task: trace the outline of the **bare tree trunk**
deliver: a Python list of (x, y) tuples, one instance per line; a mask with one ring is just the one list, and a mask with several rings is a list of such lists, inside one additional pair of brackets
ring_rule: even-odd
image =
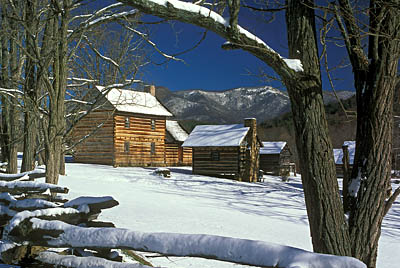
[(381, 69), (376, 75), (371, 75), (365, 85), (365, 94), (358, 94), (358, 107), (357, 142), (357, 149), (350, 184), (350, 216), (349, 221), (352, 243), (353, 255), (363, 261), (370, 267), (375, 267), (378, 247), (378, 242), (381, 232), (381, 225), (385, 214), (385, 210), (387, 195), (387, 190), (390, 186), (391, 161), (392, 145), (390, 141), (392, 140), (392, 132), (393, 118), (392, 114), (393, 101), (393, 97), (398, 58), (395, 59), (389, 52), (381, 58), (382, 62), (379, 64)]
[[(38, 127), (37, 121), (37, 117), (35, 113), (31, 111), (25, 111), (24, 121), (26, 122), (24, 126), (24, 138), (23, 155), (21, 168), (21, 172), (29, 171), (35, 169), (36, 144), (36, 139)], [(24, 104), (27, 105), (28, 101)]]
[[(4, 96), (2, 99), (2, 145), (3, 143), (2, 153), (5, 159), (8, 163), (7, 168), (7, 173), (17, 173), (17, 147), (16, 130), (17, 132), (16, 123), (16, 102), (15, 100), (16, 96)], [(3, 34), (1, 41), (2, 54), (1, 61), (1, 86), (8, 88), (12, 88), (16, 85), (14, 81), (16, 78), (18, 57), (15, 42), (6, 35), (8, 34)], [(2, 14), (2, 28), (9, 33), (15, 34), (12, 24), (8, 20), (6, 14), (7, 10), (4, 5), (1, 10)]]
[[(7, 168), (9, 173), (18, 173), (18, 169), (17, 158), (19, 138), (18, 135), (18, 111), (17, 104), (18, 106), (17, 96), (15, 96), (10, 98), (9, 123), (9, 133), (11, 141), (9, 145), (10, 149), (10, 155), (9, 164)], [(10, 66), (11, 80), (10, 82), (11, 88), (16, 89), (18, 86), (18, 80), (20, 75), (18, 63), (19, 59), (21, 53), (17, 49), (16, 41), (10, 38)], [(20, 35), (14, 21), (11, 21), (10, 23), (13, 36), (18, 39)]]
[[(21, 168), (21, 172), (29, 171), (35, 169), (36, 144), (38, 132), (37, 114), (38, 112), (37, 105), (37, 99), (39, 83), (40, 79), (36, 70), (38, 66), (34, 62), (29, 56), (26, 61), (25, 73), (24, 96), (25, 113), (24, 116), (24, 139), (23, 156)], [(35, 55), (35, 41), (31, 34), (38, 32), (38, 23), (35, 16), (37, 5), (37, 0), (33, 0), (31, 1), (26, 1), (25, 6), (25, 11), (28, 29), (25, 34), (26, 42), (26, 49), (31, 55)]]
[(322, 94), (322, 88), (314, 19), (313, 1), (294, 1), (288, 1), (286, 17), (288, 31), (289, 57), (293, 59), (301, 59), (304, 71), (297, 81), (285, 81), (290, 97), (296, 136), (296, 144), (300, 157), (300, 166), (311, 234), (314, 251), (324, 253), (340, 255), (351, 255), (350, 243), (338, 188), (335, 165), (333, 158), (333, 150), (329, 135)]
[(63, 149), (60, 155), (60, 167), (59, 174), (62, 175), (66, 175), (65, 162), (65, 155), (63, 151)]
[(61, 3), (54, 2), (54, 9), (62, 15), (60, 16), (56, 13), (54, 18), (52, 20), (53, 37), (56, 40), (53, 67), (53, 72), (54, 78), (52, 83), (47, 85), (49, 96), (49, 115), (48, 124), (44, 132), (45, 134), (46, 168), (46, 182), (56, 184), (58, 183), (59, 174), (61, 165), (60, 156), (62, 152), (63, 138), (65, 130), (65, 115), (64, 106), (65, 94), (67, 83), (67, 56), (68, 42), (67, 37), (69, 12), (71, 1), (65, 1)]
[(370, 7), (368, 13), (370, 17), (368, 55), (363, 50), (361, 41), (362, 31), (355, 22), (356, 18), (353, 12), (353, 8), (348, 0), (340, 0), (340, 11), (346, 27), (342, 26), (342, 34), (345, 39), (348, 53), (353, 67), (357, 101), (357, 137), (356, 150), (353, 169), (349, 183), (349, 193), (350, 207), (349, 224), (352, 249), (352, 255), (366, 263), (368, 267), (375, 267), (382, 221), (391, 204), (385, 200), (389, 197), (386, 190), (390, 187), (390, 180), (392, 144), (393, 101), (398, 69), (398, 62), (400, 55), (400, 19), (398, 15), (398, 8), (400, 1), (396, 0), (389, 6), (386, 1), (370, 1)]

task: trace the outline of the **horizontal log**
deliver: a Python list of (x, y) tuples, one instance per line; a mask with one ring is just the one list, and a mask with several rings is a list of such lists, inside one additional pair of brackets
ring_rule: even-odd
[[(112, 261), (118, 262), (122, 262), (122, 258), (117, 251), (112, 251), (111, 249), (107, 249), (97, 250), (99, 251), (93, 250), (89, 251), (84, 249), (78, 248), (74, 249), (70, 249), (68, 252), (68, 255), (72, 255), (80, 257), (97, 257)], [(63, 254), (61, 255), (65, 255), (67, 254)]]
[(220, 157), (220, 160), (211, 160), (211, 158), (209, 157), (205, 158), (193, 157), (194, 160), (199, 163), (208, 163), (212, 164), (223, 163), (238, 163), (239, 159), (236, 157), (229, 158), (227, 157)]
[(102, 227), (107, 228), (114, 228), (116, 227), (114, 223), (110, 222), (94, 221), (90, 221), (84, 224), (83, 225), (87, 227), (94, 227), (98, 228)]
[(115, 133), (115, 139), (118, 140), (123, 140), (129, 138), (141, 141), (159, 141), (164, 143), (165, 136), (161, 134), (159, 135), (155, 135), (147, 133)]
[(142, 118), (134, 116), (117, 116), (115, 117), (114, 118), (115, 122), (120, 123), (125, 123), (125, 118), (128, 117), (130, 121), (130, 122), (144, 124), (151, 124), (151, 120), (154, 120), (156, 124), (163, 125), (165, 125), (165, 119), (154, 118), (150, 116), (148, 117), (142, 117)]
[(197, 160), (204, 161), (211, 161), (215, 162), (222, 161), (237, 161), (241, 158), (236, 155), (227, 155), (223, 156), (221, 155), (219, 156), (219, 160), (211, 160), (211, 155), (203, 156), (193, 155), (192, 157)]
[(80, 151), (76, 153), (77, 156), (82, 157), (89, 156), (93, 156), (97, 158), (109, 159), (112, 158), (112, 152), (98, 152), (84, 151)]
[(45, 171), (41, 169), (36, 170), (20, 173), (16, 174), (6, 174), (0, 173), (0, 181), (14, 181), (26, 177), (26, 179), (28, 179), (32, 180), (38, 178), (42, 178), (46, 176), (45, 173)]
[(23, 200), (29, 198), (34, 198), (41, 199), (53, 202), (62, 203), (64, 203), (68, 201), (68, 199), (62, 198), (64, 197), (58, 195), (54, 196), (49, 194), (42, 194), (38, 193), (40, 194), (29, 194), (22, 197), (19, 197), (18, 200)]
[(238, 166), (238, 162), (236, 161), (199, 161), (195, 160), (196, 167), (197, 166), (212, 167), (229, 166)]
[(366, 268), (365, 264), (354, 258), (314, 253), (292, 247), (282, 246), (261, 241), (234, 238), (211, 235), (193, 234), (159, 233), (146, 233), (117, 228), (86, 228), (55, 221), (47, 221), (34, 218), (22, 221), (18, 226), (27, 241), (33, 244), (40, 244), (40, 246), (63, 247), (73, 247), (99, 249), (117, 248), (159, 253), (168, 256), (193, 257), (209, 258), (222, 261), (226, 261), (240, 264), (265, 267), (293, 267), (297, 266), (312, 267), (318, 267), (331, 268), (336, 267), (351, 268)]
[(64, 207), (69, 208), (67, 207), (78, 208), (82, 206), (88, 206), (91, 212), (92, 211), (99, 211), (103, 209), (106, 209), (114, 207), (120, 204), (113, 197), (109, 196), (99, 197), (88, 197), (82, 196), (84, 197), (79, 197), (69, 201), (64, 204)]
[(48, 190), (53, 193), (68, 193), (68, 188), (59, 186), (53, 184), (36, 182), (32, 181), (18, 181), (8, 182), (0, 181), (0, 192), (8, 192), (12, 194), (35, 193), (42, 193)]
[(51, 221), (59, 221), (75, 225), (88, 222), (96, 219), (99, 213), (91, 211), (88, 209), (82, 208), (78, 209), (70, 208), (50, 208), (46, 209), (41, 209), (33, 211), (25, 211), (16, 213), (4, 228), (4, 232), (8, 238), (14, 242), (19, 243), (23, 242), (27, 240), (24, 236), (24, 230), (21, 230), (21, 222), (30, 222), (30, 220), (35, 219), (39, 220), (39, 219)]
[(239, 152), (237, 151), (223, 151), (215, 150), (207, 151), (209, 150), (205, 151), (199, 151), (195, 150), (194, 153), (194, 154), (199, 155), (209, 155), (213, 152), (218, 152), (222, 155), (239, 155)]
[(6, 242), (4, 240), (0, 242), (0, 258), (2, 262), (8, 264), (12, 264), (19, 263), (26, 255), (28, 251), (28, 247), (24, 245), (18, 245), (14, 243)]
[(4, 193), (0, 193), (0, 203), (2, 203), (4, 205), (9, 205), (9, 204), (17, 201), (17, 199), (13, 197), (10, 193), (6, 192), (2, 192)]
[(237, 152), (239, 149), (239, 147), (233, 146), (229, 147), (192, 147), (193, 150), (197, 152), (201, 152), (208, 151), (208, 152), (215, 151), (221, 151), (219, 152), (226, 151), (230, 151), (234, 152), (235, 151)]
[(58, 267), (78, 268), (82, 267), (86, 267), (91, 268), (91, 267), (102, 268), (107, 268), (111, 267), (116, 268), (150, 268), (150, 266), (134, 263), (125, 263), (107, 260), (102, 258), (93, 256), (89, 257), (79, 257), (71, 255), (60, 255), (56, 253), (47, 251), (45, 252), (41, 252), (36, 258), (36, 260), (44, 264), (54, 265)]
[(7, 221), (12, 218), (16, 213), (17, 215), (17, 211), (11, 209), (6, 205), (1, 205), (0, 203), (0, 216), (2, 217), (0, 217), (3, 221), (5, 219)]
[(136, 114), (125, 112), (118, 111), (115, 113), (115, 117), (124, 117), (129, 116), (135, 118), (149, 118), (157, 120), (166, 120), (166, 118), (165, 116), (153, 115), (148, 115)]
[(113, 163), (113, 159), (105, 160), (98, 159), (84, 158), (75, 158), (75, 161), (73, 162), (80, 163), (86, 163), (95, 164), (108, 165), (112, 165)]
[(39, 209), (55, 208), (60, 206), (52, 202), (46, 200), (34, 198), (28, 198), (26, 199), (20, 200), (16, 200), (16, 201), (9, 204), (9, 208), (18, 212), (24, 211), (27, 210), (31, 211)]

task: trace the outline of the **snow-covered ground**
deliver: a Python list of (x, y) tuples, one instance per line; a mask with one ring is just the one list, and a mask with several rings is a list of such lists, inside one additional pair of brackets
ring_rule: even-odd
[[(67, 176), (61, 176), (59, 184), (70, 188), (69, 199), (81, 196), (99, 196), (110, 195), (120, 202), (119, 206), (102, 212), (101, 220), (114, 222), (117, 227), (146, 232), (169, 232), (193, 234), (208, 234), (266, 241), (301, 248), (307, 250), (312, 250), (300, 177), (291, 177), (288, 182), (282, 182), (279, 177), (265, 176), (265, 182), (252, 184), (191, 174), (191, 168), (175, 167), (171, 168), (171, 179), (152, 174), (155, 168), (114, 168), (110, 166), (67, 163)], [(396, 267), (400, 260), (400, 241), (398, 236), (400, 229), (400, 204), (398, 200), (385, 219), (379, 249), (378, 268)], [(149, 259), (152, 263), (166, 267), (243, 267), (234, 264), (189, 258), (168, 258), (158, 257)]]

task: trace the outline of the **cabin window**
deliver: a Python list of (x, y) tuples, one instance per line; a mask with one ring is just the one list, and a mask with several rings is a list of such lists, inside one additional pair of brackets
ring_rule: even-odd
[(150, 147), (151, 151), (151, 155), (155, 155), (155, 142), (151, 142), (151, 149)]
[(125, 117), (125, 128), (130, 128), (130, 118), (129, 117)]
[(153, 119), (151, 119), (151, 129), (154, 130), (155, 130), (156, 126), (155, 125), (155, 120)]
[(129, 141), (125, 141), (124, 144), (124, 152), (129, 152), (130, 148), (130, 142)]
[(211, 152), (211, 160), (214, 161), (219, 161), (220, 159), (220, 153), (218, 152)]

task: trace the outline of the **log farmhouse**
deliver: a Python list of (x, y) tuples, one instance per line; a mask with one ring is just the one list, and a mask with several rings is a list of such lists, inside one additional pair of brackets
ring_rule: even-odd
[[(185, 141), (182, 146), (192, 148), (193, 152), (192, 165), (192, 170), (193, 174), (197, 174), (229, 178), (241, 180), (246, 168), (246, 165), (249, 159), (255, 158), (255, 166), (252, 168), (258, 172), (258, 158), (259, 148), (263, 145), (259, 141), (256, 135), (256, 124), (255, 119), (246, 119), (245, 124), (219, 125), (199, 125), (195, 127), (189, 136)], [(251, 150), (251, 144), (254, 144), (254, 150)]]
[(281, 176), (288, 175), (291, 171), (295, 172), (295, 168), (294, 163), (291, 163), (291, 158), (292, 154), (286, 142), (282, 141), (278, 141), (276, 142), (262, 142), (263, 146), (260, 150), (260, 169), (265, 173), (271, 173), (275, 175)]
[[(76, 125), (73, 132), (73, 141), (78, 141), (85, 137), (84, 141), (75, 147), (74, 158), (75, 162), (102, 164), (117, 166), (158, 166), (191, 164), (191, 149), (182, 149), (181, 144), (188, 135), (177, 122), (166, 120), (174, 116), (155, 98), (155, 86), (149, 86), (146, 92), (118, 89), (111, 89), (105, 93), (101, 107), (91, 112)], [(105, 91), (103, 87), (96, 87), (100, 94)]]

